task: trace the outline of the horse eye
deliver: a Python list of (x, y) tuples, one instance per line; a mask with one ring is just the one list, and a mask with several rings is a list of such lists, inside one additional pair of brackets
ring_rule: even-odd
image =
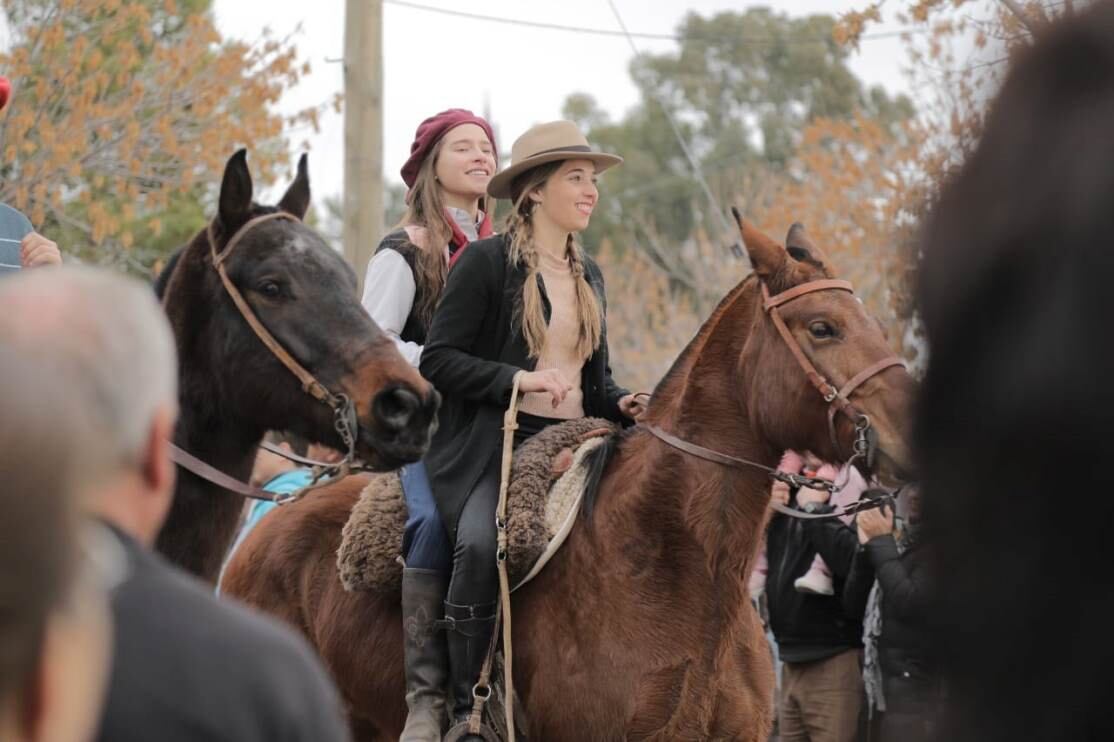
[(261, 283), (258, 288), (259, 292), (268, 298), (274, 299), (279, 297), (281, 294), (281, 288), (277, 282), (270, 280)]
[(829, 323), (822, 321), (815, 321), (810, 323), (808, 328), (811, 335), (818, 339), (826, 339), (834, 336), (835, 332), (833, 328)]

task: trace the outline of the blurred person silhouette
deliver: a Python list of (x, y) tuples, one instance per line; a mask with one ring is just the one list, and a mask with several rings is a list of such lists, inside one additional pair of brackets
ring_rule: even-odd
[(1107, 684), (1114, 657), (1114, 580), (1108, 542), (1114, 511), (1105, 469), (1114, 459), (1114, 360), (1106, 323), (1114, 314), (1110, 284), (1114, 261), (1114, 3), (1106, 0), (1042, 30), (1031, 48), (1019, 53), (987, 118), (980, 145), (943, 193), (926, 229), (919, 297), (931, 351), (919, 405), (917, 428), (924, 514), (922, 536), (939, 589), (933, 595), (934, 650), (947, 690), (947, 710), (937, 738), (955, 740), (1114, 740), (1114, 711)]
[(112, 631), (107, 592), (112, 578), (120, 573), (120, 559), (108, 535), (89, 525), (82, 516), (79, 487), (97, 466), (97, 437), (91, 426), (75, 410), (73, 393), (47, 368), (0, 342), (0, 471), (4, 471), (4, 486), (0, 488), (0, 640), (0, 738), (6, 742), (80, 742), (91, 739), (100, 716), (108, 675)]
[(7, 347), (63, 377), (61, 385), (74, 392), (75, 408), (88, 415), (98, 434), (98, 459), (108, 465), (82, 488), (87, 508), (108, 528), (127, 559), (128, 577), (113, 593), (112, 607), (115, 623), (113, 667), (99, 739), (109, 741), (298, 740), (327, 742), (349, 739), (339, 699), (320, 661), (302, 637), (278, 622), (233, 603), (218, 601), (206, 585), (167, 563), (150, 549), (173, 497), (174, 471), (168, 449), (177, 415), (176, 353), (170, 328), (149, 286), (102, 270), (63, 266), (49, 271), (29, 271), (0, 281), (0, 347)]

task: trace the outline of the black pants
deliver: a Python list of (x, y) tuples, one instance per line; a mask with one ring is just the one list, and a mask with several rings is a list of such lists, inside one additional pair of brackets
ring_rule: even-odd
[(878, 732), (871, 738), (880, 742), (930, 742), (937, 739), (937, 719), (941, 711), (941, 698), (939, 682), (926, 678), (906, 677), (902, 674), (884, 674), (883, 687), (887, 709), (881, 716), (875, 728)]
[[(499, 497), (502, 451), (501, 445), (495, 452), (466, 502), (459, 517), (453, 556), (453, 570), (448, 592), (448, 603), (463, 607), (471, 606), (476, 608), (474, 615), (494, 615), (494, 604), (498, 598), (498, 576), (496, 564), (497, 538), (495, 515)], [(565, 421), (520, 413), (517, 418), (519, 427), (515, 435), (515, 447), (547, 427)]]

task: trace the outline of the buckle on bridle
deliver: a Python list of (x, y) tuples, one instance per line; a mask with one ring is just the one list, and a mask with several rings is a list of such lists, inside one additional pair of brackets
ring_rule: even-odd
[(337, 393), (330, 400), (334, 409), (334, 428), (340, 437), (346, 449), (346, 460), (350, 461), (354, 459), (356, 438), (358, 431), (358, 419), (356, 413), (355, 406), (349, 397), (343, 393)]

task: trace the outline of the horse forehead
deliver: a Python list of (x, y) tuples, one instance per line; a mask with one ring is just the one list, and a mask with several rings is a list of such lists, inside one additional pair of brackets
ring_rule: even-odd
[(284, 248), (291, 251), (296, 255), (306, 253), (312, 250), (315, 246), (315, 241), (311, 240), (308, 236), (299, 232), (288, 236), (284, 243)]
[(302, 225), (275, 225), (282, 230), (279, 235), (271, 237), (263, 235), (262, 244), (271, 246), (267, 248), (275, 254), (287, 258), (296, 258), (301, 265), (314, 264), (326, 269), (336, 267), (328, 260), (333, 253), (325, 241)]

